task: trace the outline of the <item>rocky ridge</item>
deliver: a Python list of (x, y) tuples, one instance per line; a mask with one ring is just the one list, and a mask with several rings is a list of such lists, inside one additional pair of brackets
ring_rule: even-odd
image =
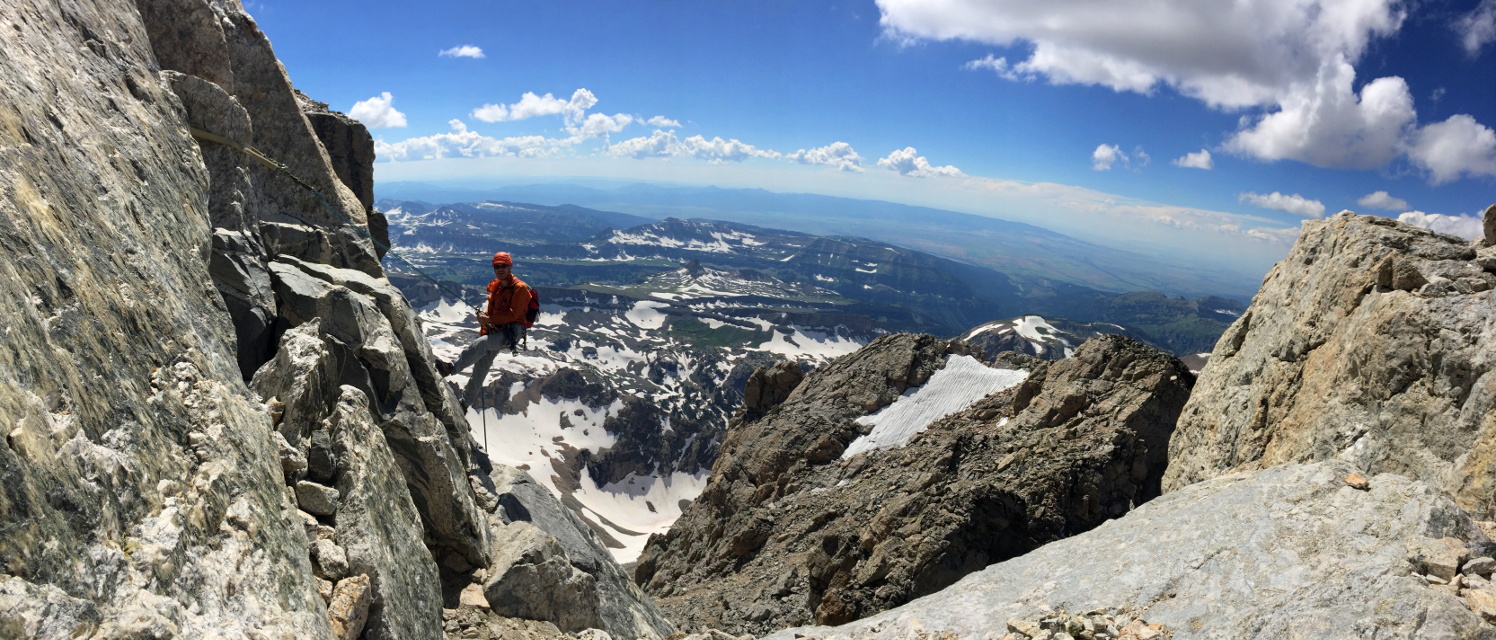
[[(0, 17), (0, 185), (0, 243), (7, 253), (0, 318), (7, 327), (0, 367), (0, 417), (14, 426), (0, 452), (0, 530), (0, 636), (21, 637), (439, 638), (458, 617), (553, 636), (595, 628), (625, 638), (666, 636), (673, 628), (608, 558), (599, 541), (564, 520), (519, 536), (526, 515), (561, 507), (531, 495), (528, 504), (492, 481), (494, 470), (474, 445), (454, 396), (437, 375), (420, 324), (407, 301), (384, 277), (368, 228), (379, 224), (369, 205), (367, 131), (296, 93), (255, 21), (233, 0), (141, 0), (132, 8), (103, 3), (22, 3)], [(533, 594), (569, 593), (595, 605), (593, 615), (515, 609), (502, 597), (510, 576), (538, 562), (563, 579), (527, 583)], [(248, 159), (235, 146), (252, 146), (287, 166), (296, 179)], [(336, 217), (298, 179), (321, 191)]]
[(1329, 219), (1307, 223), (1292, 252), (1267, 275), (1251, 306), (1221, 338), (1181, 419), (1171, 450), (1166, 491), (1232, 470), (1347, 456), (1372, 473), (1397, 473), (1420, 479), (1450, 493), (1464, 507), (1487, 519), (1496, 514), (1489, 497), (1496, 486), (1496, 365), (1491, 347), (1496, 341), (1496, 256), (1491, 236), (1476, 244), (1383, 218), (1342, 212)]
[[(894, 610), (838, 627), (797, 628), (779, 631), (765, 638), (863, 639), (1000, 637), (1005, 629), (1009, 638), (1063, 638), (1040, 624), (1061, 612), (1125, 612), (1140, 616), (1162, 636), (1175, 639), (1358, 638), (1494, 638), (1496, 629), (1468, 606), (1479, 600), (1428, 585), (1428, 550), (1490, 546), (1479, 525), (1442, 492), (1422, 482), (1391, 474), (1374, 475), (1361, 490), (1344, 480), (1358, 468), (1342, 460), (1308, 465), (1286, 464), (1255, 472), (1237, 472), (1194, 484), (1151, 501), (1122, 518), (975, 573), (947, 589)], [(1134, 627), (1131, 637), (1157, 637)]]
[(884, 408), (928, 382), (954, 359), (981, 354), (960, 342), (904, 334), (887, 337), (804, 377), (792, 366), (759, 370), (749, 382), (745, 407), (730, 426), (708, 486), (666, 535), (652, 537), (634, 575), (683, 626), (755, 633), (804, 622), (842, 623), (884, 610), (945, 587), (967, 573), (1097, 525), (1158, 495), (1168, 438), (1194, 378), (1176, 359), (1120, 335), (1089, 340), (1072, 359), (1050, 364), (1011, 354), (998, 366), (1031, 371), (1019, 383), (934, 422), (906, 444), (845, 456), (844, 451), (868, 431), (857, 419)]

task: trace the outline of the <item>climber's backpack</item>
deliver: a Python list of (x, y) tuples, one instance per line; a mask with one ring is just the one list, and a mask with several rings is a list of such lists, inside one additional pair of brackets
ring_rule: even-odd
[(523, 324), (526, 329), (532, 327), (538, 318), (539, 312), (539, 306), (538, 293), (534, 288), (530, 288), (530, 300), (524, 318)]

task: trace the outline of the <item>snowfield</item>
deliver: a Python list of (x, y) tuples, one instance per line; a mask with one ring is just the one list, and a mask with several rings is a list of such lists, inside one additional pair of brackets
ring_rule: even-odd
[(926, 384), (909, 390), (899, 399), (875, 413), (858, 419), (857, 423), (873, 427), (869, 433), (854, 440), (842, 454), (841, 459), (847, 459), (864, 452), (903, 446), (932, 423), (944, 417), (963, 410), (982, 398), (1021, 383), (1029, 375), (1027, 370), (993, 369), (969, 356), (949, 355), (946, 366), (932, 374)]

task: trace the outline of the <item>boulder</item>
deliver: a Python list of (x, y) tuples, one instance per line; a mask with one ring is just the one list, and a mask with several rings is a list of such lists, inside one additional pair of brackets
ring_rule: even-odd
[(1308, 222), (1289, 256), (1273, 268), (1248, 310), (1221, 338), (1201, 375), (1170, 446), (1170, 467), (1164, 482), (1166, 492), (1232, 470), (1342, 457), (1360, 466), (1363, 475), (1390, 472), (1416, 477), (1453, 494), (1461, 505), (1484, 515), (1496, 486), (1496, 313), (1496, 276), (1476, 263), (1476, 251), (1464, 240), (1383, 218), (1344, 212), (1326, 220)]
[(370, 580), (367, 575), (358, 575), (341, 581), (334, 587), (328, 608), (328, 616), (335, 640), (357, 640), (362, 633), (367, 622), (372, 592)]
[[(1039, 366), (1031, 372), (991, 370), (971, 357), (961, 344), (903, 334), (883, 339), (806, 377), (788, 398), (757, 421), (734, 421), (708, 488), (665, 535), (652, 537), (636, 568), (636, 578), (674, 619), (693, 628), (714, 627), (734, 633), (762, 633), (791, 624), (851, 621), (936, 591), (989, 564), (1022, 554), (1041, 544), (1095, 527), (1158, 495), (1169, 435), (1193, 378), (1179, 360), (1127, 338), (1110, 336), (1087, 341), (1070, 360)], [(877, 435), (855, 420), (925, 383), (952, 390), (985, 372), (1010, 379), (1006, 389), (951, 410), (905, 443), (869, 448), (860, 443)], [(951, 378), (941, 378), (935, 364), (962, 368)], [(916, 394), (904, 399), (912, 403), (937, 403)]]
[(295, 492), (298, 504), (301, 510), (314, 515), (325, 516), (331, 516), (335, 514), (340, 497), (338, 490), (308, 481), (298, 481), (295, 485)]
[(503, 616), (554, 622), (563, 631), (575, 632), (603, 625), (598, 614), (597, 584), (594, 577), (574, 567), (556, 539), (528, 523), (519, 522), (509, 525), (499, 524), (496, 528), (496, 553), (483, 588), (483, 595), (494, 613)]
[[(661, 638), (675, 631), (674, 625), (617, 564), (591, 528), (524, 471), (501, 465), (493, 467), (492, 477), (498, 523), (504, 530), (494, 533), (496, 559), (483, 590), (496, 614), (551, 621), (564, 630), (579, 631), (594, 626), (621, 640), (641, 638)], [(560, 620), (561, 610), (548, 610), (543, 602), (528, 606), (522, 598), (546, 598), (542, 595), (527, 595), (495, 574), (503, 573), (528, 580), (543, 573), (564, 578), (551, 589), (567, 588), (567, 600), (592, 602), (590, 614), (565, 613), (566, 618)], [(525, 567), (515, 568), (516, 558), (527, 555), (541, 560), (519, 563)], [(495, 595), (500, 595), (510, 606), (495, 600)], [(521, 615), (523, 609), (533, 613)]]
[(1339, 460), (1308, 465), (1289, 464), (1260, 471), (1229, 474), (1169, 493), (1101, 527), (1045, 546), (1023, 556), (995, 564), (925, 599), (840, 627), (793, 628), (766, 635), (767, 640), (785, 640), (805, 636), (829, 640), (845, 638), (984, 638), (1011, 620), (1044, 620), (1058, 611), (1124, 610), (1138, 612), (1174, 640), (1308, 637), (1328, 639), (1385, 638), (1496, 638), (1496, 630), (1452, 593), (1428, 587), (1414, 572), (1405, 550), (1415, 542), (1450, 537), (1469, 543), (1486, 538), (1467, 514), (1439, 490), (1409, 478), (1388, 474), (1374, 476), (1369, 492), (1349, 488), (1341, 479), (1355, 467)]

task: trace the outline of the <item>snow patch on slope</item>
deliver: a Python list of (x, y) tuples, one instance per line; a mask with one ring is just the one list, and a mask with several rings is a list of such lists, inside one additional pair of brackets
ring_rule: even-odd
[[(1058, 333), (1057, 329), (1048, 323), (1043, 317), (1035, 315), (1025, 315), (1014, 325), (1021, 336), (1032, 341), (1042, 341), (1054, 334)], [(1041, 334), (1040, 328), (1044, 330)]]
[(707, 485), (708, 472), (704, 470), (695, 475), (677, 471), (666, 477), (628, 475), (621, 481), (600, 486), (592, 479), (586, 467), (581, 470), (580, 489), (572, 495), (606, 522), (599, 522), (616, 539), (625, 546), (621, 549), (609, 549), (620, 564), (637, 560), (651, 534), (664, 534), (681, 515), (680, 502), (695, 499)]
[(862, 347), (863, 343), (848, 337), (810, 330), (806, 330), (798, 326), (790, 326), (791, 333), (782, 333), (783, 328), (772, 330), (770, 339), (754, 348), (759, 350), (771, 352), (791, 357), (802, 355), (814, 356), (828, 360), (855, 352)]
[(969, 356), (949, 355), (945, 367), (935, 372), (923, 386), (906, 391), (904, 396), (877, 412), (857, 419), (858, 424), (872, 427), (871, 431), (853, 441), (841, 455), (844, 460), (864, 452), (902, 446), (937, 420), (965, 409), (984, 397), (1021, 383), (1028, 375), (1026, 370), (993, 369)]
[(666, 303), (650, 301), (639, 301), (632, 306), (625, 316), (634, 325), (644, 329), (659, 329), (663, 326), (667, 316), (659, 310), (670, 306)]

